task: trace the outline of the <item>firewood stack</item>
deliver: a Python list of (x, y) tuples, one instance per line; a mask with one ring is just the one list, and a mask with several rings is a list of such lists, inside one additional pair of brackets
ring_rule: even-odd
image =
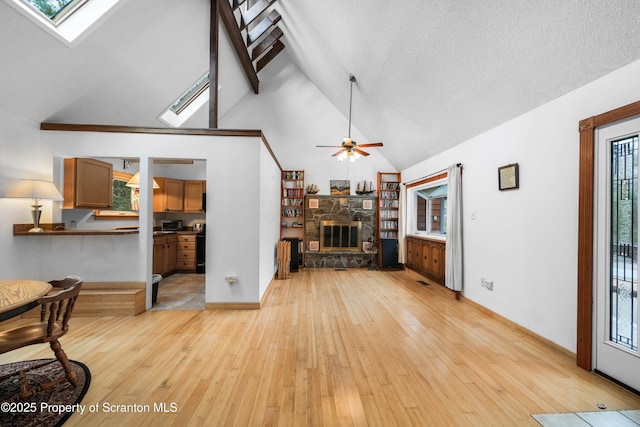
[(277, 275), (277, 279), (288, 279), (290, 276), (290, 269), (291, 247), (291, 242), (289, 241), (283, 240), (278, 242), (277, 255), (278, 268)]

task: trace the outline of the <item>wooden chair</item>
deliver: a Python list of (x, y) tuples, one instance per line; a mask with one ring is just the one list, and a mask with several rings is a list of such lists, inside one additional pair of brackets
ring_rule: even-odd
[(41, 312), (40, 321), (5, 331), (0, 331), (0, 354), (34, 344), (49, 343), (52, 350), (65, 371), (65, 377), (29, 390), (24, 372), (19, 372), (23, 380), (22, 387), (22, 392), (17, 398), (22, 399), (30, 396), (41, 390), (49, 388), (65, 380), (65, 378), (75, 387), (77, 383), (77, 375), (71, 368), (68, 358), (59, 342), (59, 338), (67, 333), (72, 312), (83, 282), (82, 278), (75, 276), (69, 276), (62, 280), (55, 280), (49, 282), (54, 288), (37, 302), (41, 305)]

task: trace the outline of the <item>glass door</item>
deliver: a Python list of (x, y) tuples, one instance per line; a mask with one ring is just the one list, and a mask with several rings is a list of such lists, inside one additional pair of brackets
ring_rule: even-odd
[(636, 390), (640, 390), (640, 354), (638, 350), (638, 278), (637, 274), (638, 252), (638, 161), (640, 117), (598, 128), (596, 145), (597, 157), (596, 190), (595, 200), (596, 206), (596, 280), (595, 369), (600, 372)]

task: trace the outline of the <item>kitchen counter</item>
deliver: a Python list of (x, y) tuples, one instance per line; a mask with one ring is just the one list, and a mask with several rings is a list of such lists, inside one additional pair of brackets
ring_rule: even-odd
[(13, 229), (14, 236), (67, 236), (90, 235), (122, 235), (139, 234), (139, 229), (136, 227), (131, 227), (99, 230), (83, 229), (76, 229), (70, 230), (64, 228), (64, 223), (54, 223), (52, 224), (40, 224), (41, 228), (45, 229), (45, 233), (29, 233), (28, 230), (32, 228), (34, 224), (14, 224)]

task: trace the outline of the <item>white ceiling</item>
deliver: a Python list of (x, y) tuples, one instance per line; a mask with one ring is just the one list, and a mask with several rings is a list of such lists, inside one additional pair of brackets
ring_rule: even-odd
[[(488, 0), (480, 2), (359, 0), (341, 1), (278, 0), (273, 6), (281, 13), (286, 54), (342, 113), (348, 116), (349, 74), (355, 74), (353, 124), (369, 141), (384, 141), (383, 154), (399, 171), (634, 61), (640, 59), (640, 9), (637, 0)], [(156, 118), (186, 87), (208, 70), (208, 0), (123, 0), (121, 6), (71, 49), (51, 37), (5, 3), (0, 1), (1, 110), (37, 121), (162, 126)], [(224, 35), (220, 45), (220, 113), (226, 112), (250, 90)], [(187, 123), (188, 127), (207, 127), (201, 118)]]

